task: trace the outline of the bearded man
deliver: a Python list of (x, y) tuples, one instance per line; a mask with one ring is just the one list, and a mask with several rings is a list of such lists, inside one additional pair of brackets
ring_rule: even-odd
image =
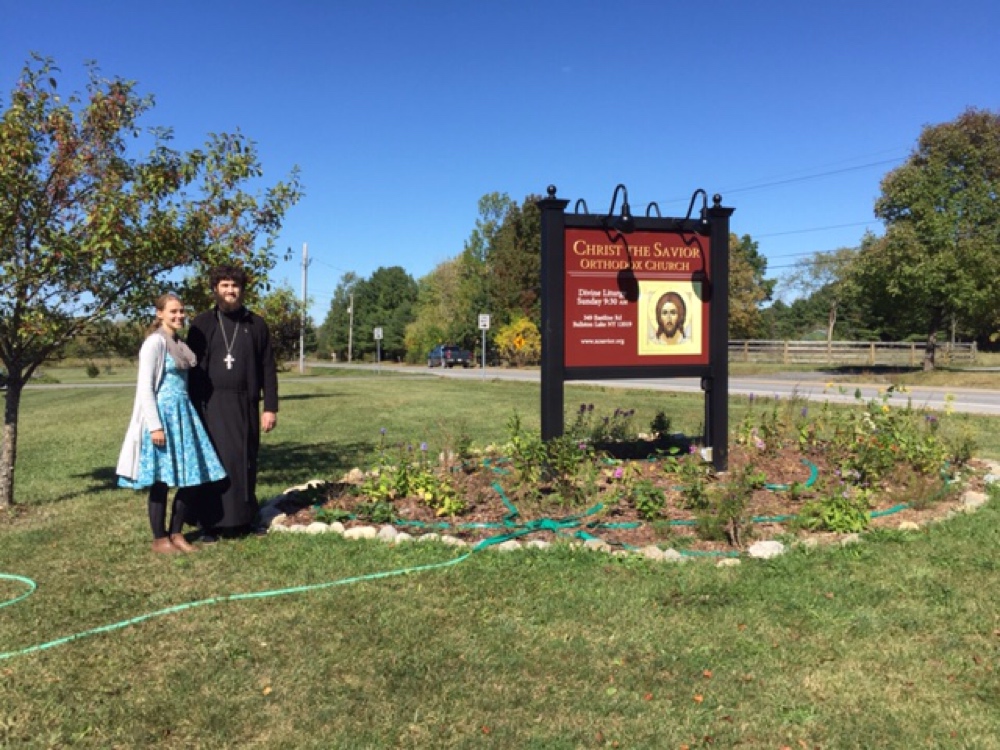
[(269, 432), (276, 427), (278, 406), (277, 371), (269, 329), (263, 318), (244, 307), (243, 299), (248, 279), (245, 271), (238, 266), (224, 265), (211, 269), (209, 281), (216, 304), (212, 309), (199, 315), (192, 321), (187, 344), (196, 355), (198, 364), (192, 371), (189, 383), (190, 398), (201, 415), (227, 475), (227, 479), (196, 489), (198, 497), (188, 500), (194, 523), (202, 528), (202, 541), (212, 541), (219, 536), (238, 536), (256, 531), (259, 509), (256, 493), (260, 432)]

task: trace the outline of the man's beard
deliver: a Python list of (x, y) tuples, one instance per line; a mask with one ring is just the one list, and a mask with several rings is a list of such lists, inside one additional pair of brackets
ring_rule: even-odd
[(242, 305), (242, 299), (238, 297), (235, 301), (230, 301), (220, 296), (216, 298), (216, 303), (220, 310), (224, 312), (234, 312), (240, 309)]
[(663, 322), (663, 330), (664, 334), (667, 338), (671, 338), (676, 335), (679, 329), (679, 324), (673, 320), (669, 322)]

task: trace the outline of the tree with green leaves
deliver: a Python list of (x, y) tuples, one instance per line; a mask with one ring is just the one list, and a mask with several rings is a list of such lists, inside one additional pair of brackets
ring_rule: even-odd
[(440, 264), (418, 282), (417, 298), (413, 308), (413, 320), (408, 324), (405, 335), (406, 357), (408, 362), (415, 363), (423, 361), (430, 350), (437, 345), (455, 343), (461, 346), (466, 346), (463, 329), (472, 327), (468, 320), (469, 306), (463, 296), (463, 265), (461, 256)]
[(343, 274), (335, 289), (328, 312), (318, 331), (318, 351), (321, 356), (335, 355), (343, 361), (347, 361), (349, 352), (352, 347), (352, 296), (361, 280), (355, 272), (349, 271)]
[(431, 347), (442, 343), (455, 344), (472, 351), (481, 346), (481, 335), (477, 325), (479, 314), (490, 314), (495, 332), (501, 324), (523, 315), (538, 315), (540, 221), (538, 210), (530, 196), (521, 207), (506, 194), (493, 192), (482, 196), (478, 203), (479, 214), (474, 228), (457, 258), (441, 264), (420, 281), (420, 291), (406, 339), (408, 361), (420, 361)]
[(760, 306), (771, 299), (776, 281), (766, 279), (767, 259), (759, 253), (758, 244), (748, 233), (739, 238), (736, 234), (730, 234), (729, 241), (730, 268), (729, 277), (729, 337), (733, 339), (743, 339), (758, 338), (764, 334), (766, 329), (765, 323)]
[(495, 258), (498, 236), (509, 215), (518, 208), (516, 204), (506, 193), (493, 192), (482, 196), (478, 202), (479, 215), (459, 257), (459, 284), (454, 301), (453, 322), (446, 334), (453, 342), (471, 350), (478, 344), (475, 323), (479, 314), (490, 314), (494, 320), (508, 319), (497, 300), (495, 275), (498, 269)]
[(885, 235), (864, 244), (859, 258), (862, 284), (884, 314), (886, 327), (897, 331), (923, 331), (926, 336), (924, 370), (933, 370), (938, 334), (960, 321), (963, 328), (984, 333), (995, 330), (1000, 316), (1000, 265), (996, 261), (1000, 236), (1000, 113), (970, 108), (953, 121), (923, 128), (915, 149), (905, 163), (884, 177), (874, 213), (886, 223)]
[(541, 328), (541, 212), (537, 205), (540, 196), (528, 195), (518, 207), (515, 203), (507, 213), (491, 246), (489, 256), (491, 306), (497, 311), (498, 323), (505, 324), (521, 318), (528, 318), (536, 327)]
[(822, 304), (825, 308), (825, 320), (826, 340), (828, 344), (834, 340), (834, 330), (844, 305), (850, 306), (859, 296), (855, 275), (857, 257), (859, 251), (855, 248), (842, 248), (832, 251), (816, 252), (812, 256), (797, 263), (794, 271), (789, 275), (787, 283), (792, 288), (804, 293), (813, 302)]
[[(413, 321), (413, 307), (417, 299), (418, 289), (416, 281), (400, 266), (378, 268), (369, 279), (358, 282), (354, 292), (355, 319), (354, 348), (356, 356), (375, 355), (377, 346), (383, 360), (402, 359), (405, 355), (405, 337), (407, 326)], [(380, 345), (376, 345), (373, 334), (375, 328), (381, 328), (383, 336)]]
[(316, 346), (316, 337), (312, 322), (307, 313), (302, 301), (289, 286), (282, 284), (259, 297), (255, 308), (268, 324), (274, 356), (279, 370), (287, 369), (287, 362), (298, 360), (302, 343), (307, 351), (314, 351)]
[[(103, 78), (93, 65), (86, 93), (61, 96), (57, 83), (58, 69), (50, 58), (33, 57), (25, 66), (0, 114), (0, 362), (8, 374), (0, 468), (0, 509), (13, 503), (19, 406), (24, 385), (41, 364), (59, 354), (69, 341), (101, 321), (150, 315), (152, 301), (167, 285), (167, 279), (192, 278), (187, 303), (196, 290), (204, 290), (204, 268), (220, 262), (239, 262), (260, 282), (274, 265), (273, 243), (287, 209), (301, 197), (297, 174), (258, 193), (247, 192), (263, 176), (255, 145), (241, 134), (211, 134), (204, 147), (183, 153), (171, 148), (168, 128), (144, 128), (139, 121), (153, 106), (152, 97), (139, 95), (135, 81)], [(146, 155), (133, 155), (143, 141), (153, 143)]]

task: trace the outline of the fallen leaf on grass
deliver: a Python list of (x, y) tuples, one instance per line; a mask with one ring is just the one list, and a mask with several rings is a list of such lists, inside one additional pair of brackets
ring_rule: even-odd
[(704, 698), (702, 695), (698, 694), (693, 697), (694, 702), (699, 703), (699, 704), (703, 702)]

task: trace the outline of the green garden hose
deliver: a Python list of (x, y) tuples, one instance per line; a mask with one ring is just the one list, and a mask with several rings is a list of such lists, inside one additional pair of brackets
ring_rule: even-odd
[[(443, 562), (351, 577), (328, 582), (278, 589), (226, 595), (179, 604), (110, 624), (89, 629), (57, 639), (32, 646), (0, 653), (0, 661), (23, 655), (39, 652), (93, 635), (114, 631), (155, 618), (203, 606), (241, 600), (260, 599), (300, 593), (370, 580), (374, 580), (451, 566), (465, 561), (476, 549), (459, 557)], [(30, 587), (30, 591), (0, 606), (6, 606), (22, 599), (34, 592), (37, 587), (34, 581), (24, 577), (0, 573), (0, 577), (24, 583)]]
[[(300, 593), (448, 567), (461, 563), (480, 550), (540, 531), (547, 531), (559, 535), (568, 535), (585, 540), (600, 540), (592, 532), (608, 529), (638, 527), (638, 522), (620, 523), (605, 523), (585, 520), (603, 509), (603, 504), (598, 503), (585, 511), (558, 519), (544, 518), (527, 521), (518, 521), (519, 512), (497, 482), (492, 487), (497, 491), (508, 511), (501, 524), (467, 524), (464, 528), (492, 528), (503, 529), (503, 533), (481, 540), (468, 552), (456, 558), (442, 562), (350, 577), (321, 583), (255, 592), (232, 594), (183, 603), (106, 625), (93, 628), (43, 643), (0, 653), (0, 661), (49, 649), (90, 636), (114, 631), (159, 617), (203, 606), (235, 601), (267, 598)], [(0, 580), (8, 580), (25, 585), (28, 590), (8, 601), (0, 603), (0, 608), (15, 604), (37, 591), (37, 584), (30, 578), (12, 574), (0, 573)], [(680, 553), (686, 556), (738, 557), (739, 552), (709, 552), (686, 550)], [(911, 507), (906, 503), (901, 503), (888, 509), (870, 513), (873, 518), (889, 515)], [(755, 517), (752, 522), (778, 522), (793, 519), (794, 515), (770, 517)], [(818, 470), (812, 462), (802, 461), (811, 467), (811, 474), (804, 486), (809, 487), (816, 481)], [(773, 491), (789, 489), (788, 485), (769, 484), (764, 487)], [(692, 525), (697, 522), (677, 520), (670, 523), (677, 525)], [(448, 528), (447, 524), (432, 524), (436, 528)], [(624, 549), (634, 549), (626, 544), (621, 544)]]

